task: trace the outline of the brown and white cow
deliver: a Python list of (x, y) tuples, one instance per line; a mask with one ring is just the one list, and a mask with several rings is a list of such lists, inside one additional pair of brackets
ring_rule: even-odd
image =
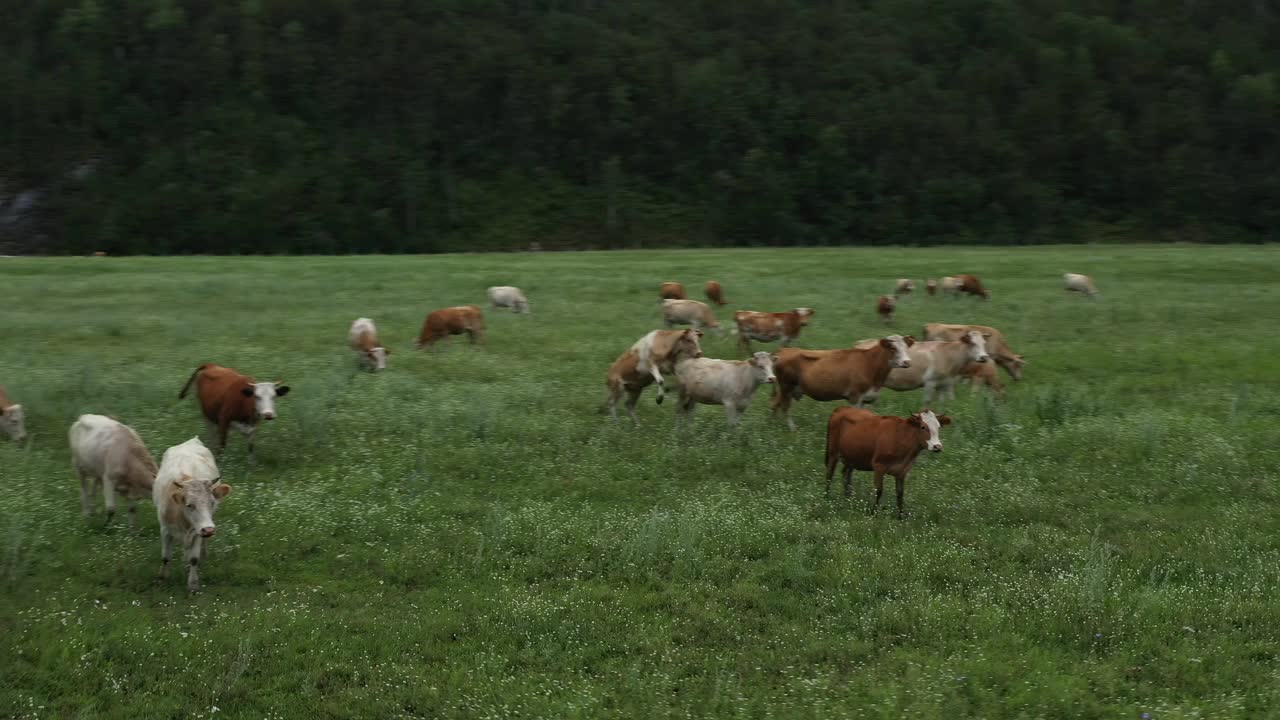
[(663, 282), (660, 286), (660, 299), (664, 300), (669, 299), (687, 299), (687, 295), (684, 288), (681, 283), (669, 281)]
[(735, 331), (738, 336), (738, 345), (743, 352), (751, 353), (750, 341), (771, 342), (781, 340), (780, 347), (787, 347), (792, 340), (797, 338), (802, 328), (808, 325), (815, 311), (811, 308), (800, 307), (787, 312), (773, 312), (739, 311), (734, 314)]
[(623, 395), (627, 395), (626, 409), (633, 421), (639, 422), (634, 409), (644, 388), (655, 382), (658, 386), (657, 403), (662, 403), (665, 393), (663, 373), (673, 374), (677, 361), (686, 358), (697, 358), (702, 356), (700, 342), (701, 332), (688, 330), (655, 330), (642, 337), (616, 359), (610, 366), (606, 382), (608, 390), (606, 405), (612, 417), (617, 420), (616, 403)]
[(382, 345), (378, 338), (376, 326), (370, 318), (359, 318), (353, 322), (349, 332), (349, 345), (357, 354), (359, 366), (375, 371), (380, 371), (386, 369), (386, 360), (390, 350)]
[(986, 299), (990, 299), (990, 292), (983, 285), (980, 279), (974, 275), (968, 274), (961, 274), (954, 277), (956, 294), (967, 294)]
[[(941, 393), (943, 399), (954, 398), (954, 387), (964, 376), (965, 371), (974, 365), (989, 364), (990, 357), (986, 348), (985, 337), (977, 331), (970, 330), (957, 341), (931, 341), (917, 342), (908, 349), (911, 367), (891, 370), (883, 386), (896, 391), (908, 391), (924, 388), (924, 406), (930, 407), (935, 397)], [(867, 348), (874, 346), (878, 339), (871, 339), (859, 343), (854, 347)], [(868, 396), (865, 402), (874, 402), (874, 397)]]
[(929, 323), (923, 326), (923, 335), (926, 340), (935, 340), (956, 341), (969, 331), (976, 331), (984, 336), (987, 350), (994, 362), (1007, 372), (1015, 381), (1022, 380), (1022, 370), (1026, 363), (1025, 359), (1012, 351), (1000, 330), (988, 326), (972, 324), (957, 324)]
[(132, 428), (109, 417), (91, 414), (80, 416), (70, 427), (68, 434), (73, 467), (78, 475), (83, 516), (87, 519), (93, 514), (91, 497), (101, 485), (107, 526), (111, 523), (115, 510), (115, 497), (118, 492), (128, 501), (129, 529), (136, 529), (137, 500), (151, 495), (152, 487), (157, 471), (157, 465), (138, 435)]
[(939, 280), (939, 286), (944, 295), (953, 296), (959, 296), (960, 281), (957, 277), (949, 276), (945, 276)]
[(1003, 396), (1005, 388), (999, 377), (997, 370), (998, 365), (994, 362), (979, 364), (970, 364), (962, 370), (961, 382), (967, 382), (976, 390), (983, 386), (987, 387), (997, 396)]
[(0, 429), (15, 442), (20, 443), (26, 439), (27, 435), (25, 423), (25, 411), (22, 405), (12, 403), (4, 391), (3, 387), (0, 387)]
[(895, 283), (895, 288), (893, 293), (894, 297), (903, 295), (910, 294), (914, 291), (915, 287), (913, 279), (897, 279)]
[(926, 284), (926, 290), (929, 295), (932, 296), (936, 295), (938, 288), (938, 282), (933, 279), (927, 279)]
[(680, 384), (677, 408), (678, 417), (691, 415), (698, 404), (716, 404), (724, 406), (728, 423), (731, 427), (736, 426), (749, 405), (754, 394), (760, 384), (774, 384), (773, 357), (767, 352), (756, 352), (749, 360), (737, 361), (703, 358), (682, 359), (675, 365), (675, 372)]
[(159, 575), (163, 579), (168, 576), (174, 538), (181, 537), (189, 569), (187, 584), (190, 593), (200, 590), (199, 565), (206, 561), (208, 543), (217, 530), (213, 518), (219, 504), (231, 491), (231, 486), (221, 482), (221, 475), (213, 456), (199, 438), (192, 438), (184, 443), (168, 448), (164, 454), (152, 488), (152, 496), (156, 509), (161, 532), (162, 564)]
[(481, 307), (474, 305), (467, 305), (440, 309), (429, 313), (425, 319), (419, 336), (415, 342), (415, 347), (430, 349), (435, 343), (452, 335), (467, 334), (471, 344), (482, 342), (485, 328)]
[(951, 418), (945, 415), (939, 416), (927, 409), (906, 418), (879, 415), (859, 408), (840, 407), (834, 410), (828, 421), (825, 456), (826, 474), (826, 494), (830, 496), (830, 485), (837, 463), (843, 461), (842, 479), (846, 498), (851, 495), (852, 473), (856, 470), (868, 470), (874, 473), (875, 499), (869, 510), (872, 514), (878, 510), (882, 495), (884, 475), (889, 474), (895, 478), (898, 520), (905, 519), (904, 500), (905, 482), (919, 454), (926, 449), (940, 453), (943, 447), (939, 434), (940, 428), (951, 423)]
[(708, 300), (719, 306), (727, 304), (723, 297), (723, 292), (720, 283), (714, 280), (710, 280), (705, 285), (704, 292)]
[(1083, 294), (1088, 297), (1096, 299), (1099, 294), (1092, 280), (1089, 276), (1075, 273), (1063, 273), (1064, 290), (1071, 292), (1078, 292)]
[(784, 347), (777, 352), (774, 366), (777, 382), (771, 403), (773, 414), (784, 416), (790, 429), (795, 430), (795, 424), (790, 415), (791, 403), (806, 395), (818, 401), (844, 400), (859, 407), (866, 396), (882, 387), (891, 369), (911, 367), (907, 349), (915, 342), (913, 338), (890, 334), (868, 349), (850, 348), (831, 350), (808, 350)]
[(883, 295), (878, 298), (876, 306), (876, 311), (880, 318), (887, 324), (891, 323), (893, 314), (896, 307), (896, 299), (892, 296)]
[(252, 377), (244, 375), (233, 369), (206, 362), (197, 368), (179, 393), (179, 399), (185, 398), (192, 384), (196, 383), (198, 400), (207, 423), (216, 426), (219, 452), (225, 449), (228, 429), (234, 427), (247, 438), (250, 459), (255, 458), (255, 437), (260, 421), (273, 421), (276, 417), (275, 399), (289, 394), (290, 387), (280, 382), (256, 382)]
[(705, 328), (721, 334), (721, 327), (710, 308), (704, 303), (694, 300), (687, 300), (668, 299), (662, 301), (663, 317), (664, 325), (669, 329), (676, 325), (691, 325), (696, 331)]

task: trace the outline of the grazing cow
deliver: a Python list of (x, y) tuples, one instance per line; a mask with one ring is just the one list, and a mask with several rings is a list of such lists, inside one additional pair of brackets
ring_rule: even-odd
[(117, 492), (128, 500), (129, 529), (136, 530), (137, 500), (150, 495), (157, 470), (157, 465), (138, 435), (132, 428), (106, 416), (90, 414), (80, 416), (70, 427), (68, 434), (73, 466), (79, 478), (82, 513), (87, 520), (92, 514), (91, 496), (101, 485), (106, 518), (106, 525), (110, 525), (115, 509), (115, 496)]
[(727, 304), (723, 298), (722, 287), (717, 281), (711, 280), (705, 284), (704, 292), (707, 298), (712, 302), (720, 306)]
[(935, 340), (956, 341), (969, 331), (974, 330), (983, 335), (986, 340), (986, 347), (992, 359), (1016, 381), (1022, 380), (1022, 370), (1026, 363), (1023, 357), (1013, 352), (1000, 331), (988, 326), (968, 324), (955, 324), (929, 323), (923, 326), (923, 335), (926, 340)]
[(956, 294), (967, 294), (972, 295), (986, 299), (990, 299), (990, 293), (983, 285), (979, 278), (973, 275), (967, 274), (961, 274), (953, 277), (956, 284), (955, 291)]
[(687, 299), (687, 295), (681, 283), (668, 281), (670, 282), (663, 282), (660, 287), (660, 299), (664, 300), (671, 299)]
[(845, 497), (851, 495), (852, 473), (856, 470), (868, 470), (874, 473), (875, 499), (868, 512), (875, 513), (881, 501), (884, 475), (889, 474), (895, 477), (898, 519), (905, 519), (904, 492), (906, 479), (920, 452), (926, 448), (939, 453), (943, 448), (939, 435), (940, 427), (951, 423), (951, 418), (945, 415), (939, 416), (927, 409), (906, 418), (878, 415), (864, 409), (841, 407), (834, 410), (828, 422), (825, 456), (826, 474), (826, 495), (830, 495), (830, 485), (838, 460), (844, 463), (842, 477)]
[[(917, 342), (908, 349), (911, 367), (891, 370), (883, 386), (896, 391), (909, 391), (924, 388), (924, 406), (929, 407), (937, 394), (941, 393), (943, 399), (954, 397), (954, 385), (963, 378), (966, 370), (974, 365), (989, 364), (990, 357), (986, 348), (985, 337), (979, 332), (971, 330), (961, 335), (959, 341), (933, 341)], [(866, 348), (874, 346), (878, 338), (859, 342), (855, 347)], [(873, 398), (868, 395), (867, 402), (874, 402)]]
[(189, 566), (187, 585), (189, 592), (197, 592), (200, 588), (198, 566), (206, 560), (208, 543), (216, 530), (213, 517), (219, 504), (231, 491), (231, 486), (221, 482), (220, 472), (211, 453), (199, 439), (194, 437), (184, 443), (168, 448), (164, 454), (151, 491), (161, 529), (162, 564), (159, 575), (162, 580), (168, 576), (173, 542), (176, 537), (182, 537), (185, 557)]
[(290, 387), (280, 382), (259, 382), (233, 369), (206, 362), (197, 368), (179, 393), (179, 400), (185, 397), (193, 382), (197, 385), (197, 394), (206, 422), (217, 427), (219, 453), (225, 450), (228, 430), (232, 425), (247, 438), (249, 458), (255, 458), (255, 438), (259, 421), (271, 421), (276, 418), (275, 399), (289, 394)]
[(481, 308), (475, 305), (449, 307), (434, 311), (427, 315), (415, 344), (416, 348), (430, 348), (438, 341), (453, 335), (467, 334), (471, 345), (483, 341), (484, 323)]
[(739, 337), (738, 343), (741, 350), (750, 354), (750, 339), (762, 342), (771, 342), (781, 340), (781, 347), (785, 347), (799, 335), (801, 328), (807, 326), (815, 310), (801, 307), (787, 312), (776, 313), (748, 311), (739, 311), (734, 314), (735, 330)]
[(529, 304), (523, 292), (518, 288), (510, 286), (495, 286), (487, 289), (487, 297), (492, 308), (510, 307), (514, 313), (530, 313)]
[(3, 387), (0, 387), (0, 429), (15, 442), (20, 443), (24, 441), (27, 435), (25, 425), (25, 412), (22, 405), (12, 403), (5, 393)]
[(878, 298), (876, 308), (876, 312), (887, 325), (892, 321), (892, 317), (896, 307), (896, 299), (892, 296), (883, 295)]
[(386, 359), (390, 351), (381, 344), (378, 338), (376, 326), (370, 318), (359, 318), (353, 322), (349, 331), (349, 345), (357, 354), (359, 365), (374, 371), (380, 371), (386, 369)]
[(670, 299), (662, 301), (664, 326), (669, 329), (676, 325), (690, 325), (696, 330), (706, 327), (718, 334), (722, 332), (720, 325), (709, 307), (704, 303), (694, 300), (677, 300)]
[(1091, 298), (1096, 298), (1099, 294), (1091, 278), (1085, 275), (1073, 273), (1064, 273), (1063, 278), (1065, 290), (1071, 292), (1079, 292)]
[(784, 416), (790, 429), (795, 430), (795, 424), (789, 413), (791, 404), (805, 395), (819, 401), (845, 400), (854, 405), (861, 405), (865, 396), (878, 390), (884, 383), (891, 369), (911, 367), (908, 349), (915, 342), (915, 338), (892, 335), (883, 338), (870, 349), (849, 348), (832, 350), (811, 350), (784, 348), (778, 351), (775, 362), (777, 381), (771, 403), (773, 413)]
[(932, 296), (936, 295), (938, 288), (938, 282), (933, 279), (927, 279), (926, 284), (926, 290), (929, 295)]
[(958, 278), (951, 276), (947, 276), (940, 279), (940, 290), (946, 295), (955, 297), (959, 295), (960, 283)]
[(976, 390), (981, 386), (986, 386), (998, 397), (1003, 396), (1005, 388), (997, 373), (997, 363), (991, 361), (990, 363), (974, 364), (967, 365), (961, 372), (961, 382), (967, 382)]
[(652, 331), (637, 341), (611, 364), (607, 378), (608, 397), (605, 403), (612, 417), (617, 420), (616, 403), (623, 394), (627, 395), (626, 409), (632, 420), (638, 422), (635, 407), (644, 388), (656, 382), (658, 386), (657, 403), (662, 403), (665, 395), (663, 373), (674, 373), (676, 363), (682, 358), (698, 358), (702, 356), (699, 339), (703, 333), (689, 329)]
[(759, 385), (766, 383), (771, 384), (775, 382), (772, 356), (765, 352), (756, 352), (749, 360), (735, 361), (704, 358), (684, 359), (676, 364), (675, 371), (680, 382), (679, 399), (677, 406), (678, 417), (691, 415), (697, 404), (718, 404), (724, 406), (728, 422), (731, 427), (738, 424)]
[(893, 293), (894, 297), (913, 293), (915, 286), (913, 280), (909, 279), (897, 279), (895, 285), (895, 289)]

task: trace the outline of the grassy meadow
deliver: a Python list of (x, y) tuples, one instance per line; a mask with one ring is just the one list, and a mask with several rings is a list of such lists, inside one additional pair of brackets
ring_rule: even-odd
[[(65, 718), (1249, 718), (1280, 717), (1280, 500), (1275, 482), (1280, 465), (1280, 252), (1271, 247), (1110, 247), (760, 250), (323, 258), (120, 258), (0, 259), (0, 383), (27, 408), (30, 445), (0, 447), (0, 718)], [(822, 496), (822, 436), (832, 403), (798, 402), (796, 434), (769, 418), (766, 386), (735, 433), (719, 408), (703, 406), (685, 429), (646, 391), (639, 428), (600, 414), (606, 366), (638, 337), (659, 325), (658, 282), (681, 280), (699, 300), (705, 279), (721, 280), (731, 310), (817, 309), (798, 346), (830, 349), (884, 333), (873, 303), (899, 277), (923, 278), (975, 271), (994, 293), (991, 302), (915, 295), (902, 299), (892, 331), (915, 334), (928, 320), (996, 325), (1029, 365), (1002, 402), (960, 387), (941, 455), (922, 457), (907, 486), (908, 521), (887, 512), (867, 517), (871, 475), (859, 472), (854, 500)], [(65, 431), (81, 412), (112, 414), (137, 429), (155, 456), (204, 430), (195, 402), (175, 396), (199, 362), (216, 362), (293, 386), (258, 437), (258, 463), (249, 465), (243, 438), (234, 434), (219, 464), (233, 491), (220, 508), (199, 595), (187, 596), (181, 564), (159, 583), (159, 537), (153, 505), (142, 503), (140, 532), (81, 517)], [(427, 310), (483, 300), (485, 287), (520, 285), (533, 305), (529, 317), (487, 310), (488, 342), (478, 349), (458, 337), (433, 354), (411, 350)], [(371, 316), (392, 353), (385, 374), (357, 373), (344, 341), (351, 320)], [(1104, 295), (1097, 303), (1061, 291), (1062, 271), (1092, 274)], [(919, 408), (921, 393), (883, 392), (878, 411), (903, 415)], [(740, 357), (729, 334), (704, 340), (708, 357)]]

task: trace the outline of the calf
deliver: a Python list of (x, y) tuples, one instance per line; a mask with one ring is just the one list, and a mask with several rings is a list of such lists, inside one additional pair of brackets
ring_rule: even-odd
[(895, 297), (912, 293), (915, 287), (912, 279), (897, 279), (895, 285), (895, 289), (893, 294)]
[(1022, 370), (1026, 363), (1024, 357), (1013, 352), (1000, 331), (988, 326), (964, 324), (929, 323), (923, 326), (923, 335), (926, 340), (938, 340), (957, 341), (970, 330), (975, 330), (985, 337), (987, 349), (992, 359), (1016, 381), (1022, 379)]
[(1091, 298), (1096, 298), (1099, 294), (1091, 278), (1085, 275), (1073, 273), (1064, 273), (1063, 277), (1064, 285), (1064, 290), (1071, 292), (1079, 292)]
[(390, 351), (381, 344), (377, 336), (377, 330), (373, 321), (368, 318), (359, 318), (353, 322), (349, 331), (349, 345), (357, 354), (359, 366), (375, 371), (380, 371), (386, 369), (386, 359)]
[(86, 519), (92, 515), (92, 496), (101, 484), (107, 526), (111, 523), (115, 510), (115, 496), (117, 492), (128, 500), (129, 529), (136, 530), (137, 500), (150, 495), (157, 470), (157, 465), (138, 435), (133, 429), (111, 418), (100, 415), (86, 414), (79, 417), (70, 427), (68, 434), (73, 467), (79, 477), (82, 512)]
[(487, 297), (492, 308), (510, 307), (514, 313), (530, 313), (529, 304), (523, 292), (518, 288), (510, 286), (495, 286), (487, 289)]
[(650, 332), (637, 341), (611, 364), (607, 378), (608, 395), (606, 405), (612, 417), (617, 420), (616, 403), (623, 394), (627, 395), (626, 409), (632, 420), (638, 422), (635, 407), (644, 388), (653, 383), (658, 385), (657, 403), (661, 403), (665, 395), (663, 373), (673, 373), (677, 362), (684, 358), (698, 358), (702, 356), (699, 339), (703, 333), (693, 330), (664, 330)]
[(216, 426), (219, 452), (225, 450), (228, 430), (232, 426), (246, 437), (250, 459), (255, 458), (255, 442), (256, 432), (260, 421), (271, 421), (276, 418), (275, 399), (289, 394), (290, 387), (280, 382), (256, 382), (252, 377), (244, 375), (233, 369), (206, 362), (197, 368), (179, 393), (179, 399), (185, 398), (193, 382), (197, 385), (197, 396), (207, 423)]
[(663, 282), (660, 286), (660, 299), (664, 300), (671, 299), (687, 299), (687, 295), (683, 287), (679, 282)]
[(739, 349), (750, 354), (750, 339), (762, 342), (771, 342), (781, 340), (781, 347), (785, 347), (799, 335), (801, 329), (809, 324), (810, 319), (814, 313), (814, 309), (801, 307), (787, 312), (776, 313), (748, 311), (739, 311), (734, 314), (735, 331), (738, 335)]
[(996, 362), (968, 365), (961, 371), (961, 381), (969, 383), (975, 390), (981, 386), (986, 386), (998, 397), (1003, 396), (1005, 388), (998, 375)]
[(894, 297), (882, 295), (878, 298), (876, 308), (877, 313), (885, 324), (891, 323), (893, 314), (896, 306), (896, 301)]
[[(944, 398), (954, 397), (954, 386), (964, 375), (967, 368), (982, 364), (988, 364), (990, 358), (986, 349), (985, 338), (980, 332), (970, 330), (955, 341), (933, 341), (917, 342), (908, 349), (911, 367), (891, 370), (883, 386), (898, 391), (908, 391), (924, 388), (924, 407), (929, 407), (937, 394), (941, 393)], [(878, 340), (872, 339), (858, 343), (855, 347), (864, 348), (872, 347)], [(874, 398), (868, 397), (866, 402), (873, 402)]]
[(844, 463), (842, 477), (845, 497), (851, 496), (852, 473), (856, 470), (868, 470), (874, 473), (875, 499), (869, 510), (873, 515), (878, 509), (883, 491), (883, 476), (888, 473), (895, 478), (898, 520), (905, 519), (904, 500), (905, 481), (920, 452), (926, 448), (933, 452), (941, 452), (943, 448), (939, 435), (940, 427), (952, 423), (951, 418), (945, 415), (939, 416), (927, 409), (906, 418), (878, 415), (863, 409), (842, 407), (834, 410), (828, 421), (825, 455), (826, 477), (826, 494), (830, 496), (830, 485), (838, 460)]
[(956, 294), (968, 294), (983, 298), (984, 300), (990, 298), (990, 293), (983, 285), (979, 278), (973, 275), (967, 274), (961, 274), (954, 277), (957, 284), (956, 289)]
[(452, 335), (467, 334), (471, 345), (483, 341), (484, 323), (481, 308), (475, 305), (449, 307), (434, 311), (427, 315), (418, 338), (415, 342), (415, 348), (431, 348), (435, 343)]
[(12, 403), (4, 391), (3, 387), (0, 387), (0, 429), (16, 443), (22, 443), (27, 437), (25, 425), (25, 412), (22, 405)]
[(231, 491), (231, 486), (220, 482), (221, 476), (213, 456), (199, 438), (192, 438), (184, 443), (168, 448), (164, 454), (152, 488), (152, 494), (161, 530), (162, 564), (159, 575), (161, 579), (167, 578), (172, 554), (172, 547), (175, 537), (182, 537), (185, 557), (189, 566), (187, 585), (189, 592), (197, 592), (200, 588), (198, 566), (206, 560), (208, 543), (216, 530), (213, 517), (219, 504)]
[(878, 390), (884, 383), (891, 369), (910, 367), (911, 363), (906, 350), (915, 342), (913, 338), (890, 334), (868, 349), (851, 348), (832, 350), (808, 350), (785, 348), (778, 351), (775, 362), (777, 382), (771, 403), (773, 414), (784, 416), (790, 429), (795, 430), (795, 424), (789, 413), (792, 402), (806, 395), (818, 401), (845, 400), (854, 405), (862, 405), (864, 396)]
[(717, 281), (711, 280), (705, 284), (704, 292), (707, 298), (712, 302), (719, 306), (727, 304), (723, 297), (721, 285)]
[(732, 427), (738, 424), (759, 385), (774, 383), (773, 358), (767, 352), (756, 352), (748, 361), (734, 361), (704, 358), (683, 359), (676, 364), (675, 371), (680, 383), (677, 411), (680, 416), (690, 416), (698, 403), (724, 405), (728, 423)]
[(662, 301), (664, 325), (669, 329), (676, 325), (691, 325), (695, 331), (705, 327), (719, 334), (721, 330), (720, 325), (709, 307), (705, 304), (694, 300), (682, 300), (668, 299)]
[(929, 295), (932, 296), (936, 295), (938, 288), (938, 282), (933, 279), (928, 279), (926, 282), (926, 290)]

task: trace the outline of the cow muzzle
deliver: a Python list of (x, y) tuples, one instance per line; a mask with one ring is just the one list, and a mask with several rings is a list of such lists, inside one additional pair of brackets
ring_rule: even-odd
[(943, 448), (942, 444), (938, 443), (936, 444), (932, 444), (928, 447), (933, 453), (941, 452)]
[(776, 382), (776, 377), (771, 376), (767, 378), (763, 381), (767, 384), (775, 384)]
[(274, 420), (276, 416), (274, 412), (266, 412), (261, 414), (261, 419), (269, 421)]
[(211, 537), (215, 534), (216, 530), (216, 526), (208, 526), (200, 528), (199, 532), (200, 536), (206, 538)]
[(990, 360), (989, 356), (982, 356), (977, 359), (978, 364), (979, 363), (986, 363)]
[(911, 367), (911, 360), (903, 360), (898, 363), (897, 367), (902, 368), (907, 368)]

